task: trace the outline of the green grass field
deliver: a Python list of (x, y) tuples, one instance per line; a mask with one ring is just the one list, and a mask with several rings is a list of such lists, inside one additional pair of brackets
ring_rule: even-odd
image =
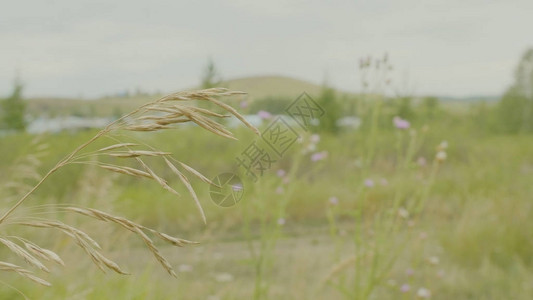
[[(31, 206), (58, 203), (98, 208), (182, 238), (198, 241), (200, 245), (181, 248), (160, 247), (178, 273), (177, 279), (168, 276), (136, 237), (116, 227), (86, 218), (60, 213), (56, 216), (92, 234), (108, 256), (133, 275), (122, 276), (112, 273), (103, 274), (76, 245), (65, 237), (45, 229), (22, 231), (4, 225), (3, 232), (26, 236), (61, 255), (66, 267), (51, 266), (52, 273), (35, 272), (53, 284), (45, 287), (9, 273), (1, 274), (1, 299), (23, 299), (17, 289), (32, 299), (413, 299), (431, 295), (431, 299), (533, 299), (533, 139), (526, 135), (496, 135), (482, 128), (467, 114), (454, 111), (434, 120), (414, 122), (410, 130), (397, 130), (387, 118), (376, 131), (365, 129), (341, 132), (337, 135), (322, 133), (315, 149), (308, 151), (313, 138), (306, 132), (302, 143), (297, 143), (256, 182), (244, 179), (244, 198), (234, 207), (222, 208), (211, 203), (208, 185), (198, 180), (191, 181), (206, 211), (207, 224), (203, 224), (191, 198), (177, 178), (160, 166), (161, 175), (183, 196), (178, 198), (151, 181), (121, 176), (88, 166), (68, 166), (52, 176), (21, 208), (18, 214), (31, 213)], [(236, 130), (237, 141), (216, 137), (196, 127), (184, 127), (153, 135), (137, 135), (212, 178), (221, 172), (242, 172), (235, 160), (255, 137), (242, 127)], [(29, 147), (34, 136), (20, 134), (0, 137), (0, 182), (8, 182), (17, 166), (17, 159), (38, 149)], [(94, 131), (43, 136), (46, 145), (38, 172), (43, 174), (75, 147), (90, 138)], [(436, 146), (447, 140), (446, 161), (435, 161)], [(311, 154), (327, 150), (327, 157), (312, 162)], [(14, 202), (5, 188), (3, 194), (8, 203)], [(1, 255), (12, 257), (4, 247)], [(13, 262), (24, 263), (13, 256)]]

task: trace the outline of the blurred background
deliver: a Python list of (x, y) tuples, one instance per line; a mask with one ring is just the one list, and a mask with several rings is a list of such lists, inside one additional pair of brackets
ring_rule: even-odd
[[(5, 212), (32, 188), (56, 163), (113, 121), (144, 104), (173, 92), (221, 87), (248, 93), (223, 99), (263, 133), (280, 117), (299, 138), (282, 154), (258, 168), (254, 179), (239, 161), (253, 141), (261, 140), (234, 117), (222, 122), (239, 140), (235, 141), (218, 137), (200, 127), (183, 124), (172, 130), (150, 133), (121, 133), (131, 139), (141, 139), (212, 178), (223, 172), (237, 173), (243, 182), (243, 198), (233, 206), (221, 207), (211, 201), (208, 183), (190, 178), (208, 219), (204, 224), (186, 187), (172, 172), (157, 164), (157, 170), (181, 196), (177, 197), (154, 182), (108, 172), (93, 165), (69, 165), (49, 177), (17, 211), (17, 216), (53, 217), (83, 230), (100, 242), (105, 254), (133, 275), (103, 274), (70, 238), (38, 228), (20, 228), (0, 221), (0, 237), (23, 236), (59, 254), (67, 266), (50, 266), (51, 274), (32, 270), (53, 285), (47, 288), (8, 271), (0, 273), (0, 296), (9, 299), (250, 299), (532, 299), (533, 291), (533, 79), (532, 1), (313, 1), (279, 0), (263, 2), (232, 0), (206, 2), (180, 1), (22, 1), (3, 3), (0, 18), (0, 194)], [(170, 278), (135, 236), (109, 224), (59, 211), (42, 211), (67, 204), (96, 208), (201, 244), (182, 248), (160, 247), (179, 276)], [(324, 114), (311, 117), (309, 126), (301, 126), (289, 109), (304, 92)], [(2, 261), (24, 266), (24, 259), (13, 254), (5, 244), (0, 249)], [(219, 112), (215, 105), (198, 105)]]

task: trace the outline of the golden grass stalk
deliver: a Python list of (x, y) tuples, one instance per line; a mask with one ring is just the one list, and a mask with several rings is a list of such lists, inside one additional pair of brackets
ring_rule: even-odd
[(36, 276), (30, 271), (19, 266), (9, 263), (0, 261), (0, 271), (9, 271), (18, 273), (20, 275), (40, 284), (47, 286), (51, 286), (52, 285), (48, 282)]
[(63, 266), (65, 265), (62, 259), (54, 252), (50, 250), (40, 247), (37, 245), (33, 243), (29, 242), (24, 242), (25, 247), (36, 256), (47, 261), (52, 261), (58, 264)]
[[(70, 164), (83, 164), (96, 165), (106, 170), (120, 174), (153, 180), (166, 190), (176, 195), (180, 194), (171, 187), (165, 179), (159, 176), (143, 158), (161, 159), (186, 188), (193, 199), (205, 223), (206, 217), (199, 200), (189, 180), (183, 171), (209, 184), (214, 184), (197, 170), (171, 157), (172, 153), (159, 150), (149, 145), (121, 140), (127, 131), (143, 131), (148, 132), (172, 129), (178, 124), (192, 122), (217, 135), (231, 139), (236, 139), (231, 132), (212, 118), (225, 118), (229, 116), (202, 108), (185, 105), (186, 102), (199, 101), (209, 101), (237, 118), (258, 135), (259, 131), (234, 109), (216, 98), (245, 94), (221, 88), (174, 93), (148, 103), (125, 115), (108, 125), (89, 140), (76, 148), (73, 152), (66, 156), (42, 177), (35, 170), (39, 160), (37, 155), (28, 156), (27, 162), (19, 170), (21, 180), (12, 182), (12, 186), (25, 190), (23, 196), (0, 217), (0, 225), (14, 225), (38, 228), (49, 228), (59, 230), (74, 240), (102, 271), (108, 269), (121, 274), (127, 274), (114, 262), (103, 255), (99, 244), (86, 233), (74, 227), (57, 220), (40, 219), (27, 217), (10, 218), (17, 208), (27, 200), (53, 173)], [(170, 264), (162, 255), (148, 234), (152, 235), (164, 242), (180, 247), (197, 243), (188, 240), (176, 238), (141, 225), (122, 217), (115, 216), (96, 209), (73, 207), (65, 207), (61, 210), (84, 215), (101, 221), (114, 223), (134, 233), (140, 238), (162, 266), (170, 275), (177, 276)], [(24, 260), (31, 266), (47, 272), (50, 271), (41, 261), (50, 261), (64, 266), (64, 263), (56, 253), (19, 237), (10, 237), (17, 239), (24, 247), (5, 236), (0, 235), (0, 243)], [(44, 285), (51, 285), (22, 267), (6, 262), (0, 262), (0, 271), (11, 271)], [(108, 137), (118, 142), (91, 152), (87, 150), (91, 144), (104, 137)], [(105, 163), (98, 159), (107, 157), (109, 159), (117, 159), (122, 162), (130, 160), (138, 165), (137, 168), (120, 164)], [(34, 186), (25, 185), (21, 181), (39, 180)], [(35, 146), (40, 150), (46, 150), (44, 146)]]
[(0, 243), (4, 245), (12, 251), (12, 252), (21, 257), (28, 263), (33, 266), (38, 268), (46, 272), (49, 272), (49, 269), (36, 258), (30, 254), (23, 248), (17, 244), (13, 242), (8, 239), (0, 237)]

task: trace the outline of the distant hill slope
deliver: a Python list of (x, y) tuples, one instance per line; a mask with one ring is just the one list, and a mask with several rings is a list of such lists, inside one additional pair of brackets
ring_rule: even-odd
[[(122, 115), (149, 101), (156, 99), (162, 95), (137, 95), (139, 96), (119, 97), (108, 97), (91, 100), (68, 99), (62, 98), (37, 98), (28, 100), (28, 114), (33, 117), (44, 116), (52, 117), (59, 116), (102, 117), (106, 117)], [(251, 76), (242, 78), (228, 80), (223, 82), (221, 86), (236, 90), (247, 92), (249, 100), (257, 100), (268, 97), (287, 99), (287, 101), (297, 98), (303, 91), (316, 99), (322, 89), (321, 85), (298, 79), (285, 76)], [(478, 101), (485, 101), (493, 103), (500, 98), (495, 96), (461, 97), (444, 97), (438, 97), (446, 107), (457, 107), (464, 110), (466, 104)], [(336, 91), (338, 96), (353, 96), (354, 94), (340, 91)], [(198, 89), (198, 87), (189, 89)]]
[[(28, 113), (34, 117), (43, 115), (52, 116), (70, 115), (85, 116), (105, 116), (120, 115), (126, 113), (147, 102), (157, 98), (162, 95), (145, 95), (141, 96), (119, 97), (109, 97), (92, 100), (87, 100), (56, 98), (37, 98), (28, 100)], [(222, 86), (235, 90), (247, 92), (250, 100), (259, 99), (270, 96), (290, 99), (294, 99), (304, 91), (312, 96), (318, 96), (322, 86), (305, 81), (285, 76), (255, 76), (228, 80), (222, 83)]]
[(248, 93), (251, 98), (258, 99), (270, 96), (289, 98), (295, 98), (304, 92), (305, 92), (312, 96), (320, 94), (321, 86), (313, 83), (285, 76), (255, 76), (253, 77), (248, 77), (230, 80), (223, 83), (223, 85), (231, 89), (244, 91)]

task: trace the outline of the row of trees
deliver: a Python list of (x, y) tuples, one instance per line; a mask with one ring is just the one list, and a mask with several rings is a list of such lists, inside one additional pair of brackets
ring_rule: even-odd
[[(499, 131), (507, 133), (533, 132), (533, 49), (529, 49), (522, 57), (516, 69), (514, 83), (506, 92), (496, 107), (489, 109), (482, 107), (481, 112), (486, 115), (492, 115), (491, 130)], [(321, 94), (317, 97), (317, 101), (327, 113), (321, 119), (321, 123), (316, 130), (328, 131), (334, 133), (338, 131), (336, 121), (344, 115), (361, 115), (365, 113), (357, 109), (361, 107), (356, 103), (366, 100), (352, 97), (348, 99), (344, 96), (338, 96), (334, 89), (324, 84)], [(437, 117), (440, 111), (438, 98), (432, 97), (426, 97), (417, 105), (413, 105), (413, 99), (409, 97), (403, 97), (384, 101), (389, 115), (396, 115), (406, 119), (413, 120), (418, 118), (429, 119)], [(0, 99), (0, 129), (17, 130), (24, 130), (26, 126), (25, 115), (26, 105), (22, 97), (23, 86), (19, 79), (15, 81), (11, 95), (4, 99)], [(254, 102), (249, 109), (256, 110), (265, 110), (275, 113), (281, 113), (290, 99), (266, 98)], [(219, 87), (222, 83), (222, 79), (212, 60), (210, 58), (201, 79), (201, 88)]]
[[(487, 126), (480, 129), (496, 133), (533, 133), (533, 49), (529, 49), (522, 56), (516, 68), (514, 82), (505, 93), (497, 104), (489, 107), (484, 103), (479, 104), (477, 113), (483, 121), (475, 125), (480, 126)], [(444, 115), (444, 111), (440, 109), (439, 99), (435, 97), (424, 97), (415, 104), (412, 97), (397, 97), (393, 99), (384, 99), (382, 116), (385, 122), (390, 122), (390, 117), (397, 116), (413, 121), (427, 122)], [(335, 121), (343, 115), (360, 115), (364, 120), (368, 112), (358, 109), (357, 101), (370, 102), (362, 97), (352, 97), (352, 99), (341, 99), (329, 86), (324, 86), (321, 94), (317, 99), (326, 112), (317, 129), (337, 133), (338, 129)]]

